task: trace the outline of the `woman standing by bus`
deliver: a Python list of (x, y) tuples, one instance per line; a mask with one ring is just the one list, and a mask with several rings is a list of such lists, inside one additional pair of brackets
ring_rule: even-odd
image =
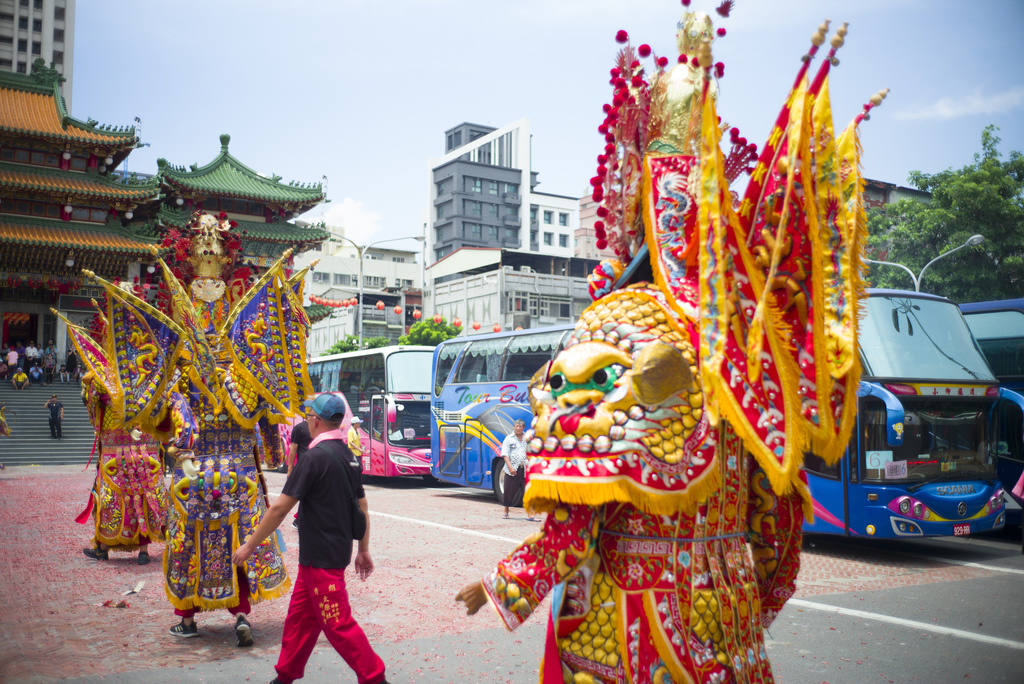
[(523, 438), (525, 427), (525, 421), (520, 419), (514, 422), (514, 431), (505, 438), (502, 444), (501, 454), (505, 462), (505, 469), (506, 477), (504, 481), (504, 519), (509, 519), (509, 509), (525, 487), (526, 442)]

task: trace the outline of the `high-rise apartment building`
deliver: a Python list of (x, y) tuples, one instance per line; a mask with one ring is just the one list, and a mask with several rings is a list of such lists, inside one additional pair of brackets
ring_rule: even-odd
[(67, 113), (71, 111), (74, 40), (75, 0), (0, 0), (0, 70), (26, 74), (31, 73), (31, 65), (37, 59), (42, 59), (47, 67), (52, 65), (65, 80), (61, 87)]
[(445, 132), (445, 156), (430, 160), (430, 179), (427, 227), (428, 261), (436, 262), (463, 247), (494, 248), (538, 253), (558, 257), (573, 257), (573, 232), (578, 223), (578, 204), (576, 198), (537, 191), (537, 174), (531, 170), (529, 119), (521, 119), (501, 128), (463, 123)]

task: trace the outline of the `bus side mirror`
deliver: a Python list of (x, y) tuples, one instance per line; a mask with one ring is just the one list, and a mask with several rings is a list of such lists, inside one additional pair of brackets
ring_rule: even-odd
[(387, 419), (388, 423), (394, 423), (397, 419), (397, 412), (394, 406), (390, 405), (387, 410)]
[(863, 381), (859, 383), (858, 392), (859, 397), (871, 396), (882, 400), (886, 408), (886, 439), (889, 446), (897, 447), (902, 445), (905, 415), (904, 408), (896, 395), (878, 384)]

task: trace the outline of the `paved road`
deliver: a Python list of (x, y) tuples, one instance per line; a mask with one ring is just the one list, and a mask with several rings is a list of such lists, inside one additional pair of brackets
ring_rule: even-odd
[[(287, 602), (282, 600), (257, 605), (252, 614), (256, 647), (243, 652), (234, 647), (233, 622), (225, 611), (199, 616), (201, 639), (177, 641), (165, 632), (176, 621), (163, 594), (158, 563), (139, 568), (129, 556), (114, 556), (110, 563), (91, 563), (80, 553), (90, 531), (72, 521), (84, 504), (93, 475), (74, 465), (0, 470), (0, 515), (6, 534), (0, 553), (0, 682), (163, 682), (167, 681), (258, 682), (272, 679)], [(1018, 534), (991, 537), (905, 543), (870, 543), (819, 537), (807, 540), (797, 595), (771, 628), (768, 646), (779, 683), (1020, 681), (1024, 665), (1024, 568)], [(544, 610), (515, 634), (508, 634), (489, 613), (466, 618), (451, 599), (460, 586), (480, 576), (537, 526), (521, 516), (505, 521), (491, 495), (455, 487), (383, 482), (368, 485), (376, 573), (365, 583), (349, 580), (355, 615), (386, 662), (392, 682), (535, 682), (544, 631)], [(322, 638), (307, 670), (306, 682), (355, 682), (355, 677)], [(128, 609), (101, 607), (141, 580), (146, 582), (140, 594), (127, 596)], [(293, 572), (297, 561), (295, 530), (285, 525), (286, 561)], [(284, 476), (268, 474), (271, 492), (280, 490)]]

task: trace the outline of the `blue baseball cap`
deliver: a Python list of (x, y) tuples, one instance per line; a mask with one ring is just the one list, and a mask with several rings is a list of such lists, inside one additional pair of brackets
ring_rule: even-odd
[(310, 409), (318, 416), (324, 420), (330, 422), (337, 422), (343, 420), (346, 414), (347, 406), (344, 400), (335, 394), (325, 393), (320, 395), (313, 400), (309, 400), (303, 403), (303, 407)]

